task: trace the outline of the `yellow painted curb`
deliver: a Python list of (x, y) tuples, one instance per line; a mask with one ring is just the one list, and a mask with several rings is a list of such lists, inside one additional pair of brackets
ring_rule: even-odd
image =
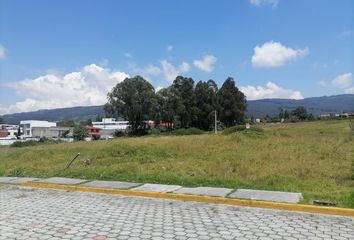
[(21, 183), (21, 186), (51, 189), (73, 191), (87, 192), (111, 194), (116, 194), (128, 196), (137, 196), (153, 198), (168, 199), (199, 202), (223, 204), (241, 206), (263, 208), (292, 211), (297, 211), (301, 212), (325, 214), (337, 215), (354, 217), (354, 209), (350, 209), (333, 207), (326, 207), (309, 205), (297, 204), (281, 203), (265, 201), (246, 200), (242, 199), (236, 199), (217, 197), (193, 195), (169, 193), (149, 192), (140, 191), (132, 190), (127, 190), (104, 188), (99, 188), (76, 185), (69, 185), (51, 184), (31, 182)]

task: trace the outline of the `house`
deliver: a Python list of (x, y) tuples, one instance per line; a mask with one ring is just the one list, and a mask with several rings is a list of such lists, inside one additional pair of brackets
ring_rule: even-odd
[(319, 117), (323, 119), (326, 118), (330, 118), (331, 116), (331, 114), (329, 113), (322, 113), (324, 114), (320, 114)]
[[(56, 123), (54, 122), (43, 121), (35, 120), (27, 120), (23, 121), (20, 121), (20, 125), (21, 137), (24, 138), (34, 138), (37, 136), (33, 135), (33, 128), (45, 128), (56, 127)], [(38, 131), (36, 131), (37, 133), (38, 135)]]
[(9, 132), (6, 130), (0, 130), (0, 138), (3, 139), (7, 138), (9, 136)]
[(94, 140), (100, 139), (101, 135), (101, 130), (103, 129), (95, 127), (94, 126), (86, 125), (85, 128), (86, 129), (90, 139), (96, 139)]
[(116, 121), (116, 119), (114, 118), (103, 118), (102, 121), (98, 122), (92, 122), (92, 126), (97, 128), (101, 128), (103, 130), (117, 130), (126, 131), (129, 127), (130, 126), (128, 121)]
[(7, 136), (5, 137), (4, 138), (5, 133), (2, 133), (0, 138), (13, 139), (17, 139), (18, 130), (19, 126), (17, 125), (4, 124), (0, 124), (0, 131), (5, 132), (7, 132)]
[(67, 137), (72, 138), (73, 136), (73, 128), (69, 127), (32, 127), (32, 137), (37, 138), (48, 138), (52, 139), (69, 138)]
[(116, 131), (126, 132), (129, 131), (130, 126), (128, 121), (118, 121), (114, 118), (103, 118), (102, 121), (98, 122), (92, 122), (92, 126), (96, 128), (100, 128), (101, 130), (101, 137), (106, 139), (111, 137), (112, 136), (113, 136)]

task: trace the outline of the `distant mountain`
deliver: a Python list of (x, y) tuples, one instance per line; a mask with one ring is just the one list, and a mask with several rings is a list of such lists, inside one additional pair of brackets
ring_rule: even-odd
[(85, 107), (80, 107), (62, 108), (58, 109), (42, 110), (30, 112), (19, 113), (3, 115), (2, 117), (6, 123), (11, 124), (18, 124), (22, 120), (43, 120), (52, 121), (56, 122), (64, 120), (73, 120), (76, 122), (84, 121), (90, 118), (94, 118), (99, 115), (100, 116), (104, 116), (105, 114), (102, 106), (83, 106)]
[(291, 111), (292, 110), (299, 106), (304, 106), (310, 112), (316, 116), (325, 113), (354, 112), (354, 94), (345, 94), (343, 95), (326, 96), (320, 97), (315, 97), (307, 98), (299, 100), (285, 99), (264, 99), (258, 100), (248, 101), (247, 115), (257, 117), (262, 117), (266, 115), (273, 116), (279, 114), (279, 108), (284, 108)]
[[(306, 98), (301, 100), (281, 99), (270, 99), (252, 100), (248, 101), (248, 106), (247, 115), (257, 117), (262, 117), (266, 115), (273, 116), (278, 114), (281, 107), (291, 111), (292, 110), (299, 106), (303, 106), (315, 115), (319, 115), (323, 113), (354, 112), (354, 94), (344, 94), (346, 95), (341, 95), (318, 97)], [(87, 106), (85, 107), (76, 107), (36, 111), (32, 112), (19, 113), (3, 115), (5, 122), (11, 124), (17, 124), (22, 120), (38, 120), (59, 121), (71, 119), (77, 122), (83, 121), (89, 118), (94, 118), (97, 116), (104, 116), (105, 114), (102, 106)]]

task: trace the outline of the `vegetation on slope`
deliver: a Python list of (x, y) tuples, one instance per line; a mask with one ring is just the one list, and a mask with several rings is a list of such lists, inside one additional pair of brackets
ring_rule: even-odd
[[(266, 125), (262, 127), (264, 131), (252, 131), (259, 133), (261, 137), (242, 131), (228, 134), (207, 134), (184, 136), (174, 136), (123, 138), (107, 141), (79, 142), (17, 148), (4, 147), (0, 149), (0, 176), (22, 176), (45, 177), (59, 176), (92, 179), (98, 179), (177, 184), (189, 186), (215, 186), (235, 188), (248, 188), (300, 192), (304, 194), (304, 203), (310, 203), (315, 199), (335, 201), (341, 206), (354, 208), (354, 182), (351, 169), (354, 151), (354, 136), (349, 130), (348, 121), (324, 121)], [(75, 156), (79, 151), (82, 155), (68, 170), (64, 170), (66, 163)], [(87, 166), (82, 162), (87, 158), (91, 159), (91, 164)]]

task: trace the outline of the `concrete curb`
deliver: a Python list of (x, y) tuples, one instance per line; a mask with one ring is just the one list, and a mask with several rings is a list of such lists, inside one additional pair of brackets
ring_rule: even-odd
[(133, 190), (127, 190), (103, 188), (99, 188), (76, 185), (69, 185), (51, 184), (31, 182), (20, 183), (21, 186), (39, 188), (73, 191), (87, 192), (111, 194), (116, 194), (128, 196), (136, 196), (154, 198), (178, 200), (199, 202), (223, 204), (241, 206), (263, 208), (291, 211), (336, 215), (354, 217), (354, 209), (350, 209), (333, 207), (327, 207), (308, 205), (298, 204), (280, 203), (265, 201), (261, 201), (238, 199), (234, 199), (219, 197), (203, 196), (171, 193), (149, 192)]

